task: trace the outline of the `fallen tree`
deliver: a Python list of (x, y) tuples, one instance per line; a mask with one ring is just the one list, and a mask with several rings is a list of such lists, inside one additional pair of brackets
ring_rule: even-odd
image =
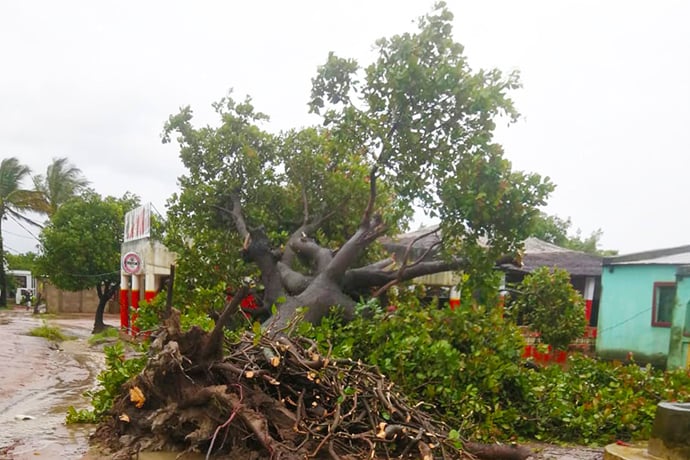
[[(181, 192), (172, 197), (165, 242), (178, 256), (179, 295), (183, 296), (224, 283), (234, 285), (248, 274), (257, 280), (256, 296), (262, 307), (255, 314), (283, 328), (304, 308), (303, 320), (317, 322), (337, 305), (349, 319), (358, 300), (384, 294), (389, 287), (423, 275), (461, 269), (475, 281), (490, 273), (500, 257), (517, 252), (553, 185), (538, 175), (513, 171), (500, 146), (492, 141), (496, 120), (518, 117), (506, 92), (518, 86), (516, 75), (504, 76), (497, 70), (472, 72), (459, 44), (450, 37), (452, 16), (441, 3), (432, 14), (419, 19), (419, 31), (377, 41), (378, 60), (362, 70), (355, 61), (330, 55), (313, 80), (311, 111), (322, 116), (324, 125), (275, 135), (261, 129), (266, 116), (255, 111), (249, 99), (239, 103), (228, 97), (213, 105), (221, 119), (221, 126), (194, 128), (189, 106), (170, 118), (165, 127), (164, 142), (177, 141), (188, 173), (180, 178)], [(416, 207), (439, 219), (442, 239), (425, 253), (412, 257), (410, 252), (391, 260), (375, 243), (384, 235), (396, 235), (407, 226)]]
[(184, 334), (180, 329), (179, 312), (174, 309), (157, 333), (150, 347), (150, 359), (144, 370), (125, 385), (110, 414), (95, 433), (95, 438), (108, 448), (111, 458), (130, 459), (142, 450), (165, 450), (194, 452), (234, 459), (270, 458), (291, 459), (316, 458), (338, 459), (389, 458), (453, 459), (466, 458), (523, 459), (530, 455), (530, 450), (514, 445), (483, 445), (462, 440), (448, 428), (397, 392), (395, 386), (375, 368), (353, 360), (339, 360), (320, 353), (317, 344), (310, 340), (290, 337), (281, 332), (269, 331), (260, 335), (246, 334), (233, 344), (223, 344), (223, 324), (239, 312), (238, 305), (246, 291), (240, 293), (227, 307), (210, 334), (194, 327)]

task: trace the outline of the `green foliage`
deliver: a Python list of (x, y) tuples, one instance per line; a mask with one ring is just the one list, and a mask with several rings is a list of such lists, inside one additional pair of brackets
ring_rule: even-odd
[(21, 164), (17, 158), (11, 157), (3, 159), (0, 163), (0, 307), (5, 307), (7, 303), (7, 296), (8, 288), (5, 270), (5, 254), (2, 235), (2, 223), (9, 217), (35, 223), (27, 216), (28, 212), (46, 213), (46, 210), (43, 205), (42, 193), (22, 188), (22, 182), (30, 176), (30, 168)]
[(93, 391), (86, 392), (85, 395), (91, 399), (92, 410), (85, 409), (77, 410), (73, 407), (69, 407), (66, 422), (71, 423), (93, 423), (99, 421), (111, 408), (116, 398), (120, 395), (122, 385), (144, 368), (146, 361), (146, 356), (143, 352), (135, 356), (126, 357), (123, 342), (118, 342), (112, 346), (104, 348), (105, 356), (105, 368), (98, 376), (99, 387)]
[(102, 331), (92, 335), (89, 337), (88, 342), (91, 346), (99, 344), (106, 343), (118, 338), (120, 333), (119, 329), (115, 327), (107, 327)]
[(499, 310), (480, 307), (452, 310), (414, 305), (399, 306), (392, 312), (371, 302), (362, 306), (374, 316), (369, 319), (360, 318), (346, 325), (340, 325), (333, 318), (314, 328), (303, 326), (301, 332), (306, 332), (323, 344), (331, 343), (335, 355), (364, 361), (376, 365), (408, 395), (414, 400), (424, 401), (426, 409), (438, 411), (447, 420), (465, 434), (481, 439), (511, 431), (513, 423), (520, 418), (512, 402), (524, 399), (525, 384), (519, 356), (524, 343), (517, 328), (509, 321), (504, 321)]
[[(212, 330), (215, 324), (209, 313), (214, 311), (220, 314), (224, 306), (225, 292), (225, 284), (221, 283), (216, 286), (209, 288), (198, 287), (194, 288), (192, 293), (188, 293), (186, 297), (190, 302), (177, 303), (176, 307), (180, 312), (180, 325), (183, 331), (195, 326), (207, 331)], [(161, 292), (149, 301), (140, 302), (134, 325), (142, 332), (153, 331), (159, 327), (165, 308), (167, 293)]]
[(540, 333), (540, 340), (558, 350), (566, 350), (573, 340), (583, 335), (586, 326), (585, 311), (585, 302), (581, 295), (575, 290), (570, 282), (570, 276), (566, 270), (556, 268), (540, 267), (524, 278), (517, 288), (519, 293), (513, 305), (517, 314), (525, 320), (532, 330)]
[(67, 340), (69, 339), (61, 330), (59, 327), (49, 325), (44, 321), (41, 326), (31, 329), (28, 333), (28, 335), (37, 337), (41, 337), (53, 341), (58, 341), (56, 342)]
[[(429, 14), (419, 19), (417, 30), (376, 41), (376, 58), (368, 67), (330, 52), (325, 64), (318, 67), (308, 107), (322, 118), (322, 125), (272, 135), (262, 127), (268, 117), (254, 109), (250, 97), (239, 103), (229, 96), (213, 105), (220, 120), (219, 126), (194, 127), (192, 110), (188, 107), (167, 120), (163, 142), (178, 141), (180, 156), (189, 173), (180, 178), (181, 191), (170, 199), (165, 244), (177, 253), (181, 296), (191, 296), (194, 287), (209, 287), (221, 282), (233, 283), (253, 271), (240, 257), (243, 240), (238, 234), (230, 210), (239, 203), (248, 228), (263, 228), (275, 248), (282, 248), (290, 234), (309, 218), (316, 220), (336, 210), (315, 235), (322, 246), (337, 248), (355, 232), (366, 204), (374, 178), (377, 192), (375, 207), (393, 235), (405, 229), (416, 205), (441, 221), (446, 256), (461, 254), (472, 261), (471, 280), (490, 273), (497, 256), (516, 250), (528, 233), (530, 222), (554, 187), (548, 179), (514, 170), (492, 137), (497, 121), (512, 122), (518, 115), (508, 94), (520, 85), (516, 74), (505, 75), (497, 69), (473, 71), (461, 47), (452, 37), (452, 15), (442, 2)], [(361, 258), (371, 261), (371, 253)]]
[(42, 253), (38, 260), (38, 266), (42, 273), (48, 276), (53, 284), (58, 288), (73, 291), (92, 288), (100, 283), (119, 283), (120, 250), (123, 239), (124, 213), (137, 204), (138, 200), (129, 194), (121, 198), (108, 197), (104, 198), (94, 193), (89, 193), (81, 197), (74, 198), (62, 205), (52, 217), (50, 222), (42, 231), (40, 237)]
[(558, 366), (551, 366), (530, 374), (530, 389), (529, 398), (525, 407), (531, 417), (528, 423), (523, 424), (521, 435), (538, 439), (599, 445), (607, 444), (618, 439), (629, 440), (648, 439), (653, 422), (657, 403), (661, 401), (687, 400), (690, 396), (690, 374), (685, 370), (663, 371), (634, 364), (623, 365), (619, 363), (603, 362), (575, 354), (569, 359), (565, 370)]
[(608, 256), (617, 254), (616, 250), (604, 250), (599, 248), (599, 243), (603, 233), (601, 229), (594, 230), (589, 236), (584, 237), (580, 229), (576, 230), (574, 236), (571, 232), (572, 223), (570, 218), (564, 219), (541, 212), (535, 218), (532, 223), (532, 230), (530, 235), (545, 241), (562, 247), (595, 255)]
[(37, 175), (33, 177), (34, 188), (43, 195), (43, 206), (49, 216), (54, 215), (58, 208), (71, 199), (81, 193), (85, 189), (89, 182), (84, 178), (80, 169), (69, 163), (68, 159), (64, 157), (62, 158), (54, 158), (51, 164), (47, 167), (45, 175)]
[(19, 254), (15, 254), (7, 253), (5, 256), (9, 270), (28, 270), (36, 273), (36, 263), (38, 256), (36, 253), (30, 252)]
[(553, 365), (536, 371), (523, 366), (519, 357), (524, 344), (512, 321), (504, 320), (498, 309), (490, 310), (480, 307), (451, 310), (431, 307), (422, 308), (417, 304), (398, 304), (396, 309), (382, 308), (372, 301), (359, 306), (373, 316), (369, 319), (359, 319), (345, 326), (332, 316), (317, 327), (303, 323), (297, 332), (315, 339), (324, 347), (331, 346), (334, 356), (357, 359), (374, 364), (396, 384), (396, 389), (421, 402), (425, 409), (435, 411), (462, 436), (475, 439), (510, 439), (516, 436), (528, 439), (603, 445), (619, 439), (636, 440), (648, 438), (658, 401), (666, 400), (687, 400), (690, 396), (690, 374), (686, 370), (665, 372), (648, 367), (598, 361), (581, 355), (570, 356), (566, 366)]

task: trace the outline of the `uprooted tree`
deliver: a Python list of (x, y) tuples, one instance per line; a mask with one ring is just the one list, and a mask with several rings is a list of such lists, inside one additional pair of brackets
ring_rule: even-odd
[[(181, 295), (208, 292), (226, 284), (238, 290), (208, 334), (196, 326), (183, 333), (178, 309), (166, 309), (164, 325), (154, 333), (146, 368), (127, 383), (98, 434), (125, 456), (140, 449), (187, 448), (234, 453), (239, 458), (370, 458), (394, 455), (400, 458), (458, 458), (460, 453), (450, 431), (408, 402), (383, 375), (361, 363), (336, 359), (313, 343), (290, 334), (287, 326), (302, 320), (317, 323), (336, 306), (346, 320), (353, 317), (358, 300), (383, 295), (389, 287), (422, 275), (461, 269), (475, 282), (490, 271), (500, 257), (515, 251), (530, 231), (530, 223), (553, 186), (537, 175), (513, 171), (492, 134), (497, 120), (511, 121), (518, 115), (506, 93), (519, 85), (514, 74), (506, 77), (496, 70), (474, 72), (468, 66), (461, 46), (451, 39), (451, 15), (441, 3), (434, 12), (419, 20), (419, 31), (377, 41), (378, 59), (366, 68), (331, 54), (315, 76), (309, 108), (323, 120), (321, 125), (273, 135), (261, 126), (267, 116), (255, 111), (249, 99), (239, 103), (228, 96), (213, 106), (221, 119), (220, 127), (193, 127), (190, 107), (171, 117), (165, 127), (164, 142), (177, 141), (188, 173), (180, 178), (181, 192), (171, 198), (165, 233), (166, 245), (178, 254), (175, 305), (190, 305)], [(440, 221), (441, 240), (421, 253), (409, 251), (398, 257), (389, 257), (377, 242), (406, 228), (416, 207)], [(239, 282), (248, 275), (256, 280), (255, 296), (261, 307), (254, 313), (266, 320), (232, 344), (226, 343), (224, 330), (247, 291)], [(481, 446), (472, 451), (481, 457), (493, 456), (492, 447)], [(524, 458), (524, 451), (508, 449), (506, 458)]]
[[(384, 292), (387, 287), (422, 275), (460, 269), (477, 279), (489, 271), (499, 257), (517, 251), (520, 241), (529, 234), (531, 221), (553, 186), (538, 175), (515, 171), (492, 136), (497, 121), (510, 122), (518, 116), (507, 93), (519, 85), (516, 74), (506, 76), (497, 70), (471, 71), (461, 45), (451, 39), (452, 14), (440, 3), (434, 12), (419, 19), (418, 31), (376, 41), (377, 59), (366, 67), (330, 53), (314, 79), (309, 109), (321, 118), (322, 125), (272, 135), (261, 126), (268, 118), (254, 109), (249, 98), (238, 103), (229, 96), (213, 105), (221, 120), (220, 127), (194, 127), (189, 106), (170, 118), (165, 127), (164, 142), (177, 141), (188, 173), (180, 178), (181, 192), (171, 198), (166, 244), (179, 255), (178, 286), (184, 289), (235, 282), (243, 276), (254, 275), (259, 281), (257, 294), (265, 317), (275, 312), (268, 320), (279, 329), (302, 312), (306, 321), (317, 322), (336, 305), (348, 319), (357, 300)], [(437, 257), (387, 259), (375, 242), (385, 235), (394, 235), (407, 226), (415, 208), (440, 221), (441, 242), (431, 249)]]

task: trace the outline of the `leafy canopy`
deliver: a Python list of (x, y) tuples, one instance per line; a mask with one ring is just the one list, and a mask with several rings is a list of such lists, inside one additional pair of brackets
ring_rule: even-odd
[(53, 284), (60, 289), (75, 291), (94, 287), (101, 283), (119, 283), (120, 249), (123, 239), (124, 214), (138, 204), (138, 198), (128, 194), (121, 198), (103, 197), (95, 193), (87, 193), (86, 196), (74, 198), (60, 206), (40, 235), (42, 252), (37, 262), (41, 273), (48, 276)]
[(254, 109), (250, 97), (238, 103), (230, 95), (213, 105), (220, 119), (220, 126), (193, 127), (193, 112), (188, 106), (167, 121), (163, 138), (166, 143), (174, 139), (180, 144), (180, 156), (189, 173), (180, 178), (181, 191), (170, 199), (167, 245), (180, 256), (180, 278), (210, 286), (252, 271), (240, 259), (241, 238), (230, 211), (238, 201), (248, 225), (264, 229), (277, 249), (299, 225), (326, 217), (315, 234), (320, 245), (337, 248), (356, 231), (370, 196), (375, 197), (373, 205), (392, 235), (407, 227), (414, 209), (421, 207), (429, 216), (440, 220), (447, 254), (462, 254), (472, 260), (477, 272), (486, 271), (501, 254), (514, 250), (528, 234), (530, 222), (553, 188), (548, 178), (513, 170), (500, 145), (492, 140), (497, 120), (511, 122), (519, 116), (507, 94), (520, 86), (516, 74), (505, 75), (497, 69), (472, 71), (460, 45), (452, 39), (452, 15), (441, 2), (432, 12), (418, 20), (418, 31), (376, 41), (377, 59), (366, 67), (331, 53), (315, 75), (309, 108), (322, 117), (322, 125), (273, 134), (264, 129), (268, 117)]
[(565, 219), (552, 215), (541, 212), (533, 219), (531, 235), (544, 241), (566, 248), (592, 254), (605, 256), (618, 254), (616, 250), (608, 250), (600, 249), (599, 245), (603, 232), (601, 229), (594, 230), (588, 237), (583, 236), (581, 230), (577, 229), (573, 235), (571, 231), (572, 223), (570, 218)]

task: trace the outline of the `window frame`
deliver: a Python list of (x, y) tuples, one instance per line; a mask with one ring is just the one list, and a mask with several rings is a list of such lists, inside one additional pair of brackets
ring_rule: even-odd
[(677, 282), (654, 282), (652, 298), (652, 327), (665, 327), (670, 328), (672, 323), (669, 321), (658, 321), (657, 292), (658, 288), (669, 287), (673, 287), (675, 292), (674, 299), (676, 298), (677, 294)]

